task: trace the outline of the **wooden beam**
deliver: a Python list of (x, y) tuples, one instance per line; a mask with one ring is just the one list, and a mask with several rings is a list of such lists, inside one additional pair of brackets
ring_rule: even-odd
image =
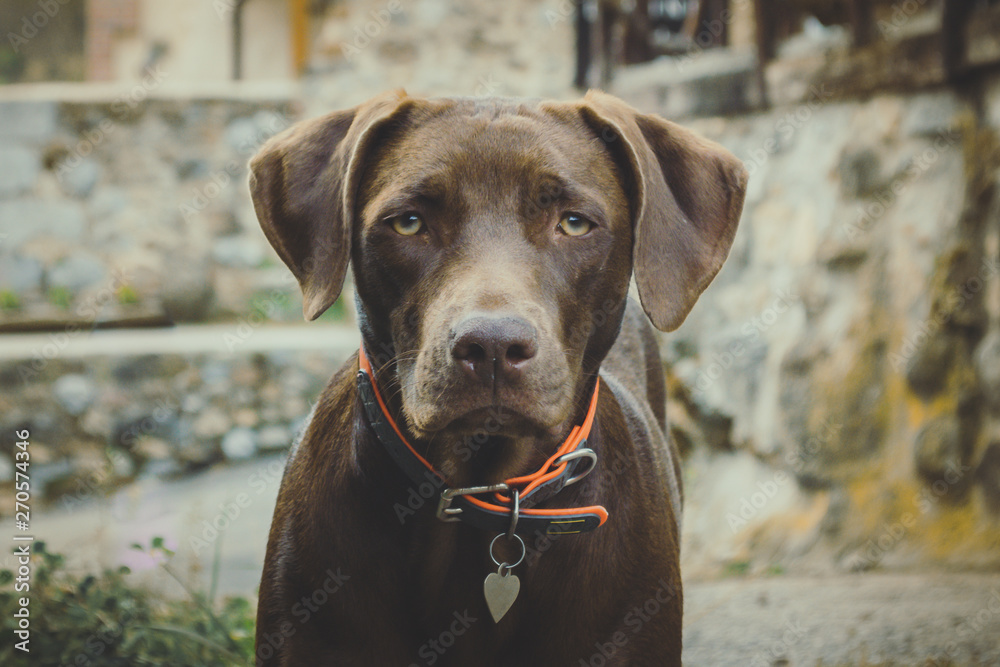
[(941, 49), (943, 65), (948, 81), (955, 81), (961, 78), (967, 68), (966, 56), (967, 50), (967, 25), (975, 3), (971, 0), (944, 0), (942, 11), (941, 28)]
[(867, 46), (872, 42), (874, 36), (875, 20), (871, 0), (851, 0), (849, 7), (849, 13), (852, 29), (853, 43), (853, 47), (856, 48)]
[(294, 73), (297, 77), (304, 72), (309, 54), (309, 23), (308, 0), (288, 0), (288, 4), (290, 16), (292, 48), (292, 56)]

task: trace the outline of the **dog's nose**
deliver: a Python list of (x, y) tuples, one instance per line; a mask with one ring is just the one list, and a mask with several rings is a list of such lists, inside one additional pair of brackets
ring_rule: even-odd
[(452, 331), (452, 356), (465, 373), (484, 384), (491, 385), (498, 381), (515, 379), (537, 352), (535, 328), (523, 319), (508, 316), (502, 317), (477, 316), (462, 320)]

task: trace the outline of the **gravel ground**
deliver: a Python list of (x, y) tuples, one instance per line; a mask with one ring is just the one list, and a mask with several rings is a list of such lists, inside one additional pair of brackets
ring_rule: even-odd
[(836, 665), (896, 665), (933, 666), (1000, 665), (1000, 574), (894, 574), (870, 573), (822, 578), (775, 577), (763, 579), (734, 579), (712, 582), (689, 582), (686, 586), (685, 664), (699, 667), (750, 667)]

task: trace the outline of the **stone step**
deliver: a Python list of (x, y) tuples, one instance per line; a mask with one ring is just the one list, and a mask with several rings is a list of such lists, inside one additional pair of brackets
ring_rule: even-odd
[(715, 50), (697, 50), (681, 56), (665, 56), (650, 62), (625, 68), (616, 75), (611, 92), (627, 100), (642, 111), (655, 112), (672, 119), (744, 113), (759, 108), (762, 102), (755, 54), (749, 51), (719, 49)]
[(356, 328), (340, 325), (256, 325), (250, 320), (245, 322), (209, 325), (185, 325), (167, 328), (96, 330), (92, 332), (68, 327), (62, 332), (0, 335), (0, 363), (51, 356), (53, 346), (58, 350), (58, 357), (65, 359), (98, 356), (118, 357), (125, 356), (171, 354), (244, 354), (274, 351), (339, 351), (343, 357), (357, 347), (360, 339)]

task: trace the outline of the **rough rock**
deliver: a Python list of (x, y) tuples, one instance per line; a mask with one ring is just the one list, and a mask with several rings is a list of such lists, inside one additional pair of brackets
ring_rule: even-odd
[(846, 152), (838, 168), (843, 195), (852, 198), (865, 198), (870, 197), (884, 187), (886, 183), (881, 173), (881, 163), (878, 155), (870, 146), (859, 150)]
[(977, 478), (982, 487), (984, 496), (990, 509), (996, 517), (1000, 514), (1000, 440), (990, 444), (986, 449), (976, 472)]
[(37, 154), (26, 148), (18, 146), (0, 147), (0, 198), (4, 198), (19, 195), (31, 190), (34, 186), (38, 177), (40, 169), (40, 162)]
[(89, 200), (89, 211), (94, 219), (100, 221), (105, 221), (112, 218), (125, 209), (129, 204), (129, 195), (121, 188), (113, 186), (103, 186), (97, 190)]
[(16, 199), (0, 202), (0, 235), (6, 234), (5, 244), (9, 243), (11, 247), (17, 248), (20, 244), (29, 239), (45, 235), (72, 242), (80, 241), (86, 226), (82, 209), (78, 204), (69, 201)]
[(229, 123), (225, 130), (225, 138), (228, 145), (233, 151), (242, 152), (252, 151), (252, 148), (260, 143), (258, 139), (258, 124), (251, 118), (244, 117), (235, 119)]
[(43, 464), (39, 463), (33, 464), (31, 469), (32, 485), (34, 489), (40, 489), (42, 497), (50, 497), (76, 491), (79, 497), (81, 490), (89, 496), (93, 493), (75, 474), (79, 467), (77, 462), (67, 458), (53, 463)]
[(171, 321), (179, 323), (205, 321), (216, 298), (206, 262), (198, 263), (180, 262), (172, 279), (166, 282), (160, 292), (160, 302), (165, 314)]
[(240, 268), (254, 268), (261, 264), (265, 256), (262, 239), (254, 239), (244, 236), (230, 236), (217, 239), (212, 246), (212, 256), (214, 260), (225, 266)]
[(982, 340), (975, 354), (976, 371), (985, 395), (988, 404), (994, 413), (1000, 414), (1000, 331), (994, 331)]
[(95, 399), (97, 390), (93, 381), (84, 375), (75, 374), (61, 376), (54, 384), (52, 390), (54, 395), (64, 410), (73, 415), (80, 415), (90, 406)]
[(199, 415), (193, 422), (193, 435), (200, 440), (208, 440), (222, 437), (225, 434), (231, 430), (232, 423), (228, 415), (220, 408), (211, 406)]
[(786, 471), (770, 467), (744, 451), (715, 455), (702, 451), (693, 453), (686, 466), (686, 480), (709, 480), (713, 483), (692, 483), (686, 487), (683, 529), (686, 544), (697, 557), (683, 562), (686, 572), (704, 572), (723, 563), (744, 558), (759, 526), (788, 514), (802, 515), (802, 520), (791, 526), (782, 534), (788, 545), (807, 543), (815, 539), (819, 516), (806, 518), (811, 502), (798, 485), (793, 475)]
[(259, 432), (257, 438), (257, 443), (258, 449), (262, 452), (267, 452), (283, 450), (289, 447), (291, 443), (292, 437), (288, 429), (283, 426), (274, 424), (263, 427)]
[(176, 168), (178, 178), (183, 179), (198, 179), (207, 177), (210, 173), (210, 169), (207, 160), (201, 159), (182, 159), (177, 163)]
[[(732, 418), (730, 448), (790, 472), (807, 498), (841, 499), (826, 507), (822, 539), (832, 563), (840, 559), (845, 543), (863, 544), (912, 507), (910, 491), (948, 494), (948, 511), (961, 512), (951, 545), (943, 548), (932, 536), (946, 529), (944, 515), (922, 511), (894, 563), (919, 563), (948, 548), (951, 562), (1000, 562), (982, 548), (988, 518), (974, 501), (989, 475), (973, 479), (965, 470), (985, 459), (985, 444), (996, 441), (997, 424), (1000, 402), (1000, 337), (990, 310), (998, 293), (994, 188), (1000, 157), (994, 146), (1000, 126), (1000, 83), (998, 79), (985, 98), (988, 128), (975, 113), (976, 103), (949, 90), (872, 97), (853, 101), (798, 96), (795, 103), (750, 116), (694, 120), (685, 124), (721, 143), (743, 161), (750, 174), (743, 218), (727, 262), (679, 330), (664, 337), (666, 357), (698, 409), (685, 412), (695, 423), (683, 423), (682, 433), (693, 446), (692, 456), (726, 457), (708, 446), (702, 434), (710, 414)], [(773, 521), (748, 521), (755, 537), (746, 554), (789, 554)], [(788, 284), (795, 295), (771, 325), (760, 325), (768, 291)], [(645, 110), (663, 112), (670, 107), (664, 99), (644, 108), (650, 97), (641, 91), (632, 100)], [(683, 393), (671, 388), (673, 414)], [(796, 511), (781, 512), (785, 523), (796, 521)]]
[(291, 422), (301, 418), (301, 417), (309, 412), (309, 404), (306, 399), (300, 396), (291, 396), (282, 401), (281, 406), (281, 415), (284, 420)]
[[(249, 100), (201, 99), (191, 100), (149, 99), (121, 114), (115, 112), (114, 98), (91, 101), (0, 101), (0, 252), (30, 256), (41, 262), (43, 275), (69, 257), (98, 248), (107, 275), (114, 269), (124, 269), (147, 307), (162, 303), (168, 316), (178, 322), (192, 322), (245, 314), (247, 302), (260, 290), (255, 273), (277, 266), (256, 223), (246, 184), (246, 161), (266, 138), (290, 125), (297, 117), (297, 105), (279, 99)], [(47, 308), (45, 290), (19, 292), (25, 312)], [(182, 264), (199, 267), (199, 274), (188, 281), (186, 267), (172, 263), (177, 256), (188, 260)], [(183, 202), (197, 202), (197, 221), (189, 220), (190, 211), (180, 208)], [(222, 262), (210, 255), (215, 239), (226, 238), (216, 249)], [(294, 314), (281, 312), (276, 316), (291, 319)]]
[(951, 415), (942, 415), (925, 424), (917, 436), (914, 457), (917, 471), (929, 482), (944, 479), (947, 472), (962, 465), (964, 459), (961, 438), (961, 426), (958, 419)]
[(35, 290), (42, 290), (43, 269), (41, 264), (37, 259), (17, 256), (8, 256), (0, 255), (0, 289), (6, 289), (18, 294)]
[(218, 418), (214, 408), (208, 408), (214, 414), (199, 425), (204, 432), (216, 433), (222, 426), (226, 427), (222, 434), (212, 437), (199, 437), (196, 432), (199, 422), (180, 421), (173, 438), (168, 441), (173, 448), (172, 455), (174, 461), (187, 468), (199, 468), (223, 459), (219, 443), (221, 435), (229, 430), (230, 424)]
[(1, 101), (0, 106), (0, 142), (6, 143), (13, 139), (39, 145), (44, 143), (53, 136), (57, 129), (58, 121), (58, 103), (49, 101)]
[(181, 408), (185, 413), (192, 414), (197, 414), (202, 412), (207, 406), (207, 401), (205, 397), (195, 393), (184, 395), (181, 404)]
[(198, 469), (216, 462), (222, 460), (222, 453), (217, 441), (187, 440), (174, 447), (174, 459), (187, 468)]
[(92, 406), (86, 412), (80, 420), (80, 427), (83, 432), (88, 435), (103, 440), (109, 440), (113, 434), (114, 428), (114, 421), (110, 413), (106, 410), (99, 406)]
[(50, 285), (64, 287), (72, 291), (77, 291), (101, 283), (106, 277), (106, 265), (95, 256), (80, 252), (69, 257), (49, 271), (48, 281)]
[(159, 438), (151, 437), (143, 437), (138, 440), (134, 449), (136, 455), (144, 461), (161, 461), (170, 459), (172, 452), (171, 444)]
[(905, 136), (936, 136), (955, 129), (959, 114), (962, 109), (955, 96), (948, 91), (938, 91), (916, 94), (908, 99), (902, 118), (901, 131)]
[(91, 194), (101, 177), (101, 168), (94, 160), (84, 159), (76, 166), (64, 169), (57, 174), (60, 185), (65, 193), (71, 196), (79, 198), (86, 198)]
[(249, 408), (242, 408), (237, 410), (233, 416), (233, 421), (236, 426), (251, 429), (255, 428), (259, 422), (259, 414), (255, 409)]
[(931, 336), (919, 347), (907, 366), (906, 373), (907, 380), (914, 393), (921, 397), (928, 398), (938, 393), (943, 389), (956, 356), (964, 346), (964, 341), (959, 337), (942, 331), (938, 335)]
[(251, 458), (256, 454), (257, 448), (257, 435), (251, 428), (238, 427), (228, 432), (222, 439), (221, 444), (221, 448), (226, 457), (231, 460), (245, 460)]

